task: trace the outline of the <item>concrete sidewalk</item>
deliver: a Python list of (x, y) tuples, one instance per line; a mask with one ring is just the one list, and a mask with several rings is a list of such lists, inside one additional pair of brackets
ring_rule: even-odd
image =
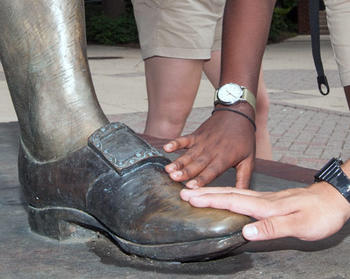
[[(308, 36), (299, 36), (280, 43), (267, 46), (263, 64), (265, 78), (271, 101), (271, 107), (269, 121), (274, 160), (312, 168), (320, 168), (330, 157), (341, 155), (345, 159), (350, 158), (350, 138), (349, 129), (350, 117), (343, 91), (339, 79), (328, 36), (322, 37), (321, 44), (324, 67), (331, 87), (331, 94), (325, 97), (318, 93), (316, 81), (316, 77), (311, 54), (310, 40)], [(143, 63), (138, 49), (131, 48), (89, 45), (88, 50), (89, 61), (94, 82), (99, 100), (105, 113), (115, 120), (119, 120), (129, 124), (135, 131), (142, 132), (145, 122), (147, 107), (147, 101)], [(194, 108), (183, 133), (191, 132), (210, 116), (213, 98), (213, 89), (208, 80), (203, 76), (198, 95), (195, 102)], [(17, 121), (9, 95), (3, 71), (0, 66), (0, 122)]]

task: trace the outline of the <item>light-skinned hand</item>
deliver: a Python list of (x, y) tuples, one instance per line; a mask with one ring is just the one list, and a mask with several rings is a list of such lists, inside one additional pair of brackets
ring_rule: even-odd
[(260, 192), (249, 190), (230, 187), (206, 187), (193, 190), (185, 189), (180, 192), (181, 198), (196, 207), (209, 207), (228, 210), (253, 217), (259, 221), (246, 225), (243, 229), (243, 234), (246, 239), (252, 241), (273, 239), (285, 237), (294, 237), (304, 240), (311, 241), (323, 239), (337, 232), (350, 217), (350, 203), (332, 186), (325, 182), (318, 182), (306, 188), (296, 188), (285, 190), (278, 192)]

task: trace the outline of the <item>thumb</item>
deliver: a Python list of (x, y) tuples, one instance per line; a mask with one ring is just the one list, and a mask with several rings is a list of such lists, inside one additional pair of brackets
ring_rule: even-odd
[(245, 161), (242, 165), (238, 165), (236, 168), (236, 182), (235, 187), (241, 189), (248, 189), (250, 185), (250, 182), (254, 167), (254, 161), (250, 160), (246, 162)]
[(242, 231), (245, 238), (250, 241), (267, 240), (285, 237), (289, 236), (293, 236), (293, 231), (295, 227), (292, 223), (293, 218), (289, 218), (289, 216), (275, 216), (258, 221), (254, 223), (251, 223), (245, 226)]

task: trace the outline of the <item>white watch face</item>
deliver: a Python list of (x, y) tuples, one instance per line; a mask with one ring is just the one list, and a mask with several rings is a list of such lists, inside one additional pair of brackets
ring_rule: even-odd
[(243, 92), (242, 88), (239, 85), (231, 83), (223, 86), (218, 90), (217, 96), (220, 101), (225, 103), (232, 104), (238, 101), (242, 96)]

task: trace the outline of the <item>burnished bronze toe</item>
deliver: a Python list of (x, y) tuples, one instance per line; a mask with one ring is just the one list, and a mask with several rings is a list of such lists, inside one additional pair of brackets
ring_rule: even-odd
[(222, 254), (239, 246), (245, 242), (241, 234), (241, 228), (250, 221), (249, 217), (220, 210), (194, 208), (180, 199), (179, 194), (184, 185), (172, 181), (164, 170), (164, 166), (170, 161), (139, 137), (125, 125), (120, 123), (112, 123), (98, 130), (89, 138), (87, 146), (72, 153), (67, 157), (51, 162), (38, 162), (30, 154), (22, 143), (19, 158), (19, 175), (29, 207), (29, 222), (33, 231), (57, 239), (69, 238), (75, 232), (71, 224), (77, 224), (86, 228), (105, 232), (118, 243), (121, 248), (129, 253), (160, 260), (172, 260), (183, 261), (205, 259)]

